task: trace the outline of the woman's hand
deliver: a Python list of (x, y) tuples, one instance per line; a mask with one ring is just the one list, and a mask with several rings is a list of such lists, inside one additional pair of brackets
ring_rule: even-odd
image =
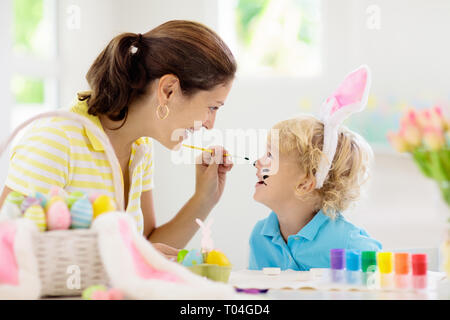
[(168, 259), (173, 261), (177, 261), (178, 252), (180, 251), (180, 250), (167, 245), (163, 243), (152, 243), (153, 247), (166, 257)]
[(208, 148), (214, 151), (214, 153), (204, 152), (197, 158), (196, 165), (196, 187), (195, 196), (199, 198), (204, 204), (206, 206), (211, 208), (217, 204), (223, 192), (225, 185), (227, 172), (231, 170), (233, 166), (233, 164), (230, 158), (225, 156), (228, 152), (221, 146), (213, 146)]

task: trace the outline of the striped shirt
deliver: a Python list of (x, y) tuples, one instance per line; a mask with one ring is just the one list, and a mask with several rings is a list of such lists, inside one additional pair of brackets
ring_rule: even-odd
[[(104, 147), (94, 134), (81, 123), (70, 119), (58, 117), (40, 119), (35, 121), (12, 150), (8, 172), (5, 184), (11, 189), (30, 196), (35, 190), (47, 195), (51, 186), (59, 186), (68, 192), (81, 191), (86, 193), (99, 192), (114, 198), (114, 193), (112, 168), (107, 159)], [(129, 166), (129, 174), (130, 188), (126, 212), (134, 217), (139, 232), (143, 233), (143, 217), (140, 202), (142, 192), (153, 189), (153, 140), (148, 137), (141, 137), (132, 144)], [(87, 102), (79, 100), (70, 110), (91, 120), (103, 131), (99, 117), (87, 114), (88, 107)]]

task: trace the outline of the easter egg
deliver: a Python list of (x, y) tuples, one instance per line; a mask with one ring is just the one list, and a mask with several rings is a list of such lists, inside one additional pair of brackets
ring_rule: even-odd
[(206, 261), (207, 264), (213, 264), (221, 266), (231, 266), (231, 264), (226, 256), (221, 252), (217, 250), (212, 250), (207, 254)]
[(11, 202), (5, 202), (2, 207), (2, 208), (0, 212), (0, 221), (6, 219), (16, 219), (21, 217), (22, 213), (18, 205)]
[(109, 295), (107, 291), (99, 290), (95, 290), (91, 295), (91, 300), (109, 300)]
[(84, 290), (82, 294), (82, 299), (86, 300), (90, 300), (92, 295), (95, 291), (106, 291), (107, 289), (105, 286), (101, 285), (92, 285)]
[(39, 200), (40, 202), (41, 207), (45, 208), (47, 203), (47, 197), (43, 194), (39, 192), (36, 191), (33, 195), (33, 197)]
[(67, 206), (64, 201), (57, 201), (50, 205), (47, 214), (47, 225), (49, 230), (61, 230), (68, 229), (71, 224), (71, 215)]
[(39, 205), (33, 205), (26, 210), (24, 214), (24, 218), (29, 219), (34, 222), (40, 231), (45, 231), (47, 226), (46, 223), (46, 218), (45, 213), (41, 206)]
[(192, 249), (186, 254), (182, 262), (183, 265), (188, 267), (196, 265), (201, 264), (204, 262), (202, 253), (197, 249)]
[(185, 249), (181, 249), (183, 250), (180, 250), (177, 256), (177, 262), (180, 263), (183, 261), (186, 255), (189, 251)]
[(121, 290), (114, 288), (112, 288), (108, 290), (109, 298), (109, 300), (122, 300), (124, 299), (124, 295)]
[(80, 199), (86, 197), (86, 194), (81, 191), (75, 191), (71, 193), (70, 193), (68, 197), (66, 198), (66, 202), (69, 208), (70, 209), (75, 202)]
[(25, 198), (26, 197), (22, 194), (18, 192), (14, 191), (10, 192), (5, 200), (5, 202), (9, 202), (14, 204), (20, 207), (20, 206), (22, 202)]
[(27, 196), (22, 202), (20, 207), (22, 212), (24, 212), (30, 207), (34, 205), (39, 205), (40, 207), (40, 200), (31, 196)]
[(116, 210), (116, 207), (114, 202), (112, 198), (106, 195), (101, 195), (94, 201), (93, 206), (93, 219), (96, 219), (99, 215)]
[(48, 193), (48, 197), (51, 198), (57, 196), (61, 197), (64, 199), (68, 197), (68, 195), (66, 191), (60, 187), (56, 186), (52, 186), (49, 191)]
[(46, 212), (47, 211), (49, 210), (50, 206), (56, 202), (60, 201), (64, 202), (64, 198), (63, 198), (59, 196), (53, 196), (55, 197), (51, 197), (49, 201), (48, 200), (45, 208)]
[(71, 228), (89, 228), (91, 224), (93, 216), (93, 208), (91, 202), (86, 198), (81, 198), (74, 203), (71, 207), (70, 211), (71, 217)]
[(100, 192), (92, 192), (94, 193), (90, 193), (88, 197), (89, 201), (93, 204), (98, 197), (102, 195)]

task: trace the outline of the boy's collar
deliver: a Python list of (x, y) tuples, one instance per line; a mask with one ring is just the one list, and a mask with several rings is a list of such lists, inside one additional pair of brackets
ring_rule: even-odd
[[(313, 218), (310, 222), (303, 227), (296, 235), (304, 238), (310, 241), (314, 239), (318, 232), (320, 228), (324, 223), (330, 219), (329, 217), (324, 214), (321, 209)], [(272, 211), (267, 219), (264, 224), (261, 230), (261, 234), (268, 236), (274, 237), (280, 235), (279, 222), (276, 213)]]

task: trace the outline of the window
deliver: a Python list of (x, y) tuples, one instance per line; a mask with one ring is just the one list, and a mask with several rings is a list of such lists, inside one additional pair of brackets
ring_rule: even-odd
[[(321, 35), (320, 0), (219, 0), (219, 32), (231, 48), (239, 62), (239, 72), (246, 75), (312, 76), (318, 74), (321, 68), (320, 39)], [(229, 21), (234, 21), (231, 25)]]
[(10, 83), (13, 99), (13, 106), (11, 114), (11, 129), (13, 129), (25, 119), (33, 115), (57, 107), (57, 71), (56, 18), (56, 0), (11, 0), (13, 13), (12, 30), (12, 54), (13, 58), (12, 75)]

